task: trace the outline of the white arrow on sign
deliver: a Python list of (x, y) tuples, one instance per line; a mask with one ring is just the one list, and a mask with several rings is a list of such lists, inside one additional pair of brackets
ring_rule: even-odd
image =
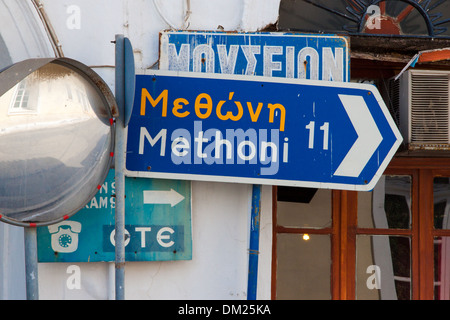
[(170, 204), (172, 208), (173, 207), (185, 199), (186, 198), (174, 190), (172, 188), (170, 191), (148, 190), (144, 190), (143, 193), (143, 200), (144, 204)]
[(358, 136), (357, 140), (355, 142), (337, 169), (334, 174), (339, 176), (358, 177), (380, 144), (383, 139), (381, 134), (369, 110), (367, 105), (362, 96), (348, 95), (338, 95), (343, 105)]

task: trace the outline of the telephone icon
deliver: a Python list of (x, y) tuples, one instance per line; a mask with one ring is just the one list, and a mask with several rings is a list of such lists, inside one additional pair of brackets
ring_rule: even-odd
[(76, 251), (78, 247), (78, 235), (81, 231), (81, 223), (74, 221), (64, 221), (47, 227), (51, 235), (51, 245), (52, 249), (56, 252), (68, 253)]

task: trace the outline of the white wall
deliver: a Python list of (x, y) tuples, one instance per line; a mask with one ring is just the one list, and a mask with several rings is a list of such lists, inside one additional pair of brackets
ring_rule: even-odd
[[(159, 30), (177, 28), (195, 30), (215, 30), (220, 26), (227, 30), (255, 31), (277, 21), (279, 0), (176, 0), (170, 1), (154, 0), (41, 0), (56, 32), (65, 56), (76, 59), (94, 68), (113, 89), (114, 85), (114, 45), (110, 42), (120, 33), (130, 38), (134, 49), (137, 72), (154, 67), (158, 59)], [(247, 289), (249, 220), (252, 189), (250, 185), (204, 182), (192, 182), (192, 209), (193, 259), (189, 261), (155, 262), (127, 262), (125, 269), (125, 295), (127, 299), (245, 299)], [(81, 289), (69, 289), (67, 283), (71, 276), (68, 267), (75, 264), (57, 263), (40, 263), (39, 271), (40, 299), (107, 299), (113, 297), (114, 266), (108, 263), (78, 263), (81, 280)], [(271, 186), (264, 186), (262, 196), (261, 237), (259, 262), (258, 299), (270, 299), (272, 235), (272, 217)], [(192, 13), (186, 18), (185, 14), (188, 2)]]

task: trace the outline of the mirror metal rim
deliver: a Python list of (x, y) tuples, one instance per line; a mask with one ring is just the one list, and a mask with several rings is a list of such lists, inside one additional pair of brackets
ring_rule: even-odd
[[(98, 90), (99, 96), (107, 107), (106, 110), (110, 119), (110, 148), (111, 152), (106, 167), (102, 169), (103, 171), (97, 185), (86, 186), (92, 188), (91, 197), (85, 200), (86, 204), (98, 191), (98, 187), (104, 182), (113, 162), (115, 139), (115, 125), (114, 120), (118, 115), (118, 109), (116, 100), (108, 86), (98, 74), (90, 68), (78, 61), (68, 58), (38, 58), (36, 59), (28, 59), (14, 64), (0, 71), (0, 97), (33, 72), (51, 63), (63, 66), (75, 72), (83, 77), (94, 86), (94, 89)], [(13, 225), (24, 227), (33, 227), (51, 225), (66, 220), (80, 210), (85, 204), (79, 208), (59, 218), (48, 221), (22, 221), (3, 215), (0, 211), (0, 221)]]

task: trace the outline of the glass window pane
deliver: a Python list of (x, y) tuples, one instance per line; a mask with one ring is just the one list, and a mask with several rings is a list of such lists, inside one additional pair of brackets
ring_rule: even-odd
[(332, 194), (331, 190), (319, 189), (284, 187), (278, 187), (277, 202), (277, 224), (281, 226), (290, 227), (313, 228), (324, 228), (332, 226)]
[(434, 271), (435, 278), (434, 286), (435, 284), (434, 298), (437, 300), (450, 300), (450, 237), (436, 237), (434, 241)]
[(358, 227), (362, 228), (407, 229), (411, 228), (411, 176), (382, 176), (372, 192), (358, 192)]
[(434, 212), (434, 229), (450, 229), (449, 211), (450, 209), (450, 183), (448, 177), (435, 177), (433, 183)]
[(309, 238), (299, 234), (277, 234), (277, 277), (276, 281), (277, 285), (276, 291), (277, 299), (287, 300), (291, 299), (308, 300), (312, 300), (316, 299), (325, 300), (331, 299), (331, 240), (329, 235), (323, 235), (309, 234)]
[(357, 272), (356, 298), (360, 300), (410, 300), (412, 295), (411, 290), (411, 259), (410, 238), (405, 236), (371, 235), (358, 235), (356, 244), (357, 258), (356, 272)]

